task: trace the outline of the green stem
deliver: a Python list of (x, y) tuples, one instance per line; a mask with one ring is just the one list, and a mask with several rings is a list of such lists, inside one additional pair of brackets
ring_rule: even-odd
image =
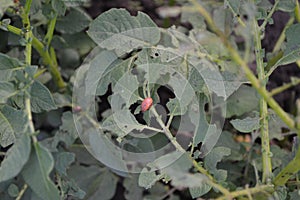
[[(29, 17), (30, 8), (32, 0), (28, 0), (25, 4), (24, 11), (21, 15), (24, 29), (25, 29), (25, 33), (24, 35), (26, 40), (25, 55), (25, 63), (30, 66), (31, 64), (32, 43), (32, 39), (31, 41), (32, 35)], [(37, 143), (37, 139), (35, 135), (34, 134), (35, 131), (33, 122), (32, 117), (31, 109), (30, 96), (29, 94), (25, 93), (25, 110), (27, 114), (28, 123), (29, 127), (29, 131), (32, 136), (33, 143)]]
[(279, 2), (279, 0), (275, 0), (275, 2), (271, 10), (268, 14), (267, 16), (259, 28), (262, 30), (264, 30), (266, 25), (267, 25), (268, 21), (272, 16), (276, 9)]
[[(264, 98), (260, 96), (260, 126), (261, 124), (260, 132), (261, 136), (262, 154), (262, 163), (263, 167), (262, 182), (265, 183), (269, 183), (271, 182), (272, 174), (271, 154), (270, 149), (269, 138), (268, 117), (268, 109), (267, 104)], [(265, 89), (266, 87), (266, 80), (263, 59), (261, 41), (261, 32), (255, 19), (253, 24), (255, 36), (254, 42), (255, 40), (255, 46), (256, 62), (259, 81), (260, 81), (263, 88)]]
[[(52, 76), (54, 81), (58, 87), (58, 88), (63, 89), (66, 87), (66, 84), (62, 78), (60, 73), (58, 67), (56, 60), (52, 60), (52, 58), (49, 53), (46, 49), (42, 42), (41, 42), (33, 35), (31, 35), (32, 41), (31, 40), (32, 45), (40, 55), (42, 57), (43, 61), (43, 62), (48, 68), (48, 69)], [(22, 30), (11, 25), (7, 25), (4, 23), (0, 21), (0, 26), (2, 26), (8, 30), (8, 31), (17, 35), (22, 36), (26, 34), (22, 31)]]
[(21, 200), (24, 194), (28, 187), (27, 183), (26, 185), (25, 183), (22, 189), (19, 193), (15, 200)]
[(273, 186), (267, 185), (260, 185), (262, 186), (257, 186), (253, 188), (245, 188), (247, 189), (235, 191), (230, 193), (230, 198), (227, 197), (229, 196), (225, 196), (225, 195), (216, 199), (216, 200), (220, 200), (233, 199), (240, 196), (247, 196), (251, 194), (253, 195), (253, 194), (265, 192), (271, 193), (275, 191), (274, 190)]
[(283, 85), (276, 88), (270, 91), (270, 94), (273, 96), (282, 92), (290, 88), (299, 84), (300, 84), (300, 79), (298, 79), (294, 82), (292, 82), (285, 84), (283, 84)]
[(31, 65), (32, 45), (32, 41), (31, 43), (32, 37), (32, 32), (29, 17), (30, 8), (32, 1), (33, 0), (27, 0), (25, 4), (24, 8), (22, 11), (21, 15), (24, 31), (25, 31), (24, 36), (26, 41), (25, 54), (25, 63), (29, 65)]
[(285, 39), (285, 33), (288, 27), (289, 28), (293, 23), (295, 18), (294, 17), (290, 17), (290, 18), (286, 24), (279, 37), (278, 40), (277, 40), (272, 52), (273, 53), (277, 52), (279, 51), (281, 46)]
[(47, 48), (49, 48), (52, 40), (55, 27), (57, 19), (57, 14), (55, 14), (55, 15), (50, 21), (48, 25), (48, 30), (45, 36), (44, 40), (47, 46)]
[(295, 12), (293, 13), (295, 13), (295, 17), (298, 23), (300, 23), (300, 9), (299, 2), (296, 0)]
[(178, 151), (182, 152), (182, 153), (186, 152), (184, 148), (177, 142), (176, 137), (174, 137), (170, 131), (165, 125), (163, 121), (162, 122), (161, 118), (153, 106), (150, 109), (150, 110), (154, 115), (156, 119), (156, 120), (159, 124), (163, 130), (165, 134), (168, 138)]

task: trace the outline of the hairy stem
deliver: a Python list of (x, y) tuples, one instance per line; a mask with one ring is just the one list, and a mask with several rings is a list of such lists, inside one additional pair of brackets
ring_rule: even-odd
[[(267, 104), (264, 98), (260, 96), (260, 126), (261, 124), (260, 132), (261, 136), (262, 156), (262, 163), (263, 167), (262, 182), (265, 183), (269, 183), (271, 182), (272, 174), (271, 154), (270, 149), (269, 138), (268, 117), (268, 109)], [(266, 80), (263, 59), (261, 41), (261, 35), (260, 30), (256, 21), (255, 19), (253, 25), (255, 37), (254, 42), (255, 40), (255, 46), (256, 64), (258, 76), (262, 86), (265, 90), (266, 86)]]
[[(29, 18), (29, 13), (32, 0), (27, 0), (29, 1), (26, 1), (22, 15), (21, 14), (22, 18), (23, 26), (25, 30), (25, 34), (24, 34), (26, 42), (25, 53), (25, 62), (27, 65), (31, 65), (31, 61), (32, 45), (32, 41), (31, 39), (32, 35)], [(37, 141), (37, 139), (35, 135), (32, 134), (35, 132), (32, 116), (31, 110), (30, 95), (28, 94), (26, 94), (25, 99), (25, 110), (27, 114), (29, 129), (30, 134), (32, 135), (32, 139), (35, 144)]]
[(52, 40), (55, 27), (57, 19), (57, 14), (55, 14), (55, 15), (50, 21), (48, 25), (48, 30), (45, 36), (44, 40), (48, 48), (50, 45)]

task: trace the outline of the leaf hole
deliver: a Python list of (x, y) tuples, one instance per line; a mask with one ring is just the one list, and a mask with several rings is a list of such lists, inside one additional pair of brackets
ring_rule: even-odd
[(248, 15), (244, 14), (243, 17), (245, 20), (248, 20)]

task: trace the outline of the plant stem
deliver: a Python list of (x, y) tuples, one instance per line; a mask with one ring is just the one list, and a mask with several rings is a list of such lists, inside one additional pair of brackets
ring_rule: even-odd
[(280, 48), (285, 39), (285, 33), (287, 29), (288, 28), (292, 25), (295, 19), (294, 17), (290, 17), (290, 18), (286, 24), (279, 37), (278, 40), (277, 40), (272, 52), (273, 53), (274, 53), (280, 50)]
[[(231, 197), (231, 199), (241, 196), (246, 196), (252, 194), (254, 194), (262, 192), (267, 192), (271, 193), (275, 191), (274, 190), (273, 186), (267, 185), (260, 185), (262, 186), (257, 186), (253, 188), (247, 188), (242, 190), (236, 191), (230, 193)], [(224, 200), (228, 199), (228, 196), (223, 196), (216, 199), (217, 200)]]
[[(260, 96), (260, 126), (261, 124), (260, 132), (261, 136), (262, 156), (262, 163), (263, 167), (262, 182), (265, 183), (270, 183), (271, 181), (272, 173), (271, 154), (270, 149), (269, 138), (268, 117), (268, 109), (267, 104), (264, 98)], [(262, 86), (265, 90), (266, 86), (266, 80), (263, 59), (261, 41), (261, 31), (259, 28), (256, 20), (253, 20), (253, 25), (255, 37), (254, 39), (255, 43), (256, 64), (258, 76)]]
[[(51, 74), (54, 81), (58, 87), (59, 88), (63, 90), (66, 86), (66, 85), (60, 74), (56, 60), (52, 60), (52, 58), (49, 53), (46, 49), (42, 42), (41, 42), (33, 35), (31, 35), (32, 41), (31, 40), (32, 45), (40, 55), (42, 57), (43, 63), (47, 66), (49, 71)], [(0, 21), (0, 26), (2, 26), (8, 30), (8, 31), (17, 35), (22, 36), (26, 34), (20, 29), (11, 25), (7, 25), (4, 23)]]
[(165, 134), (174, 146), (175, 146), (176, 150), (180, 151), (180, 152), (184, 153), (186, 152), (184, 148), (176, 141), (176, 137), (174, 137), (170, 131), (165, 125), (163, 121), (162, 122), (161, 118), (153, 106), (150, 109), (150, 110), (154, 115), (156, 119), (156, 120), (159, 124), (163, 130)]
[(282, 92), (290, 88), (299, 84), (300, 84), (300, 79), (298, 79), (294, 82), (292, 82), (285, 84), (283, 84), (283, 85), (276, 88), (270, 91), (270, 94), (273, 96)]
[(24, 36), (26, 41), (25, 54), (25, 62), (27, 65), (31, 65), (32, 45), (31, 41), (32, 39), (32, 32), (30, 24), (29, 16), (30, 8), (32, 1), (33, 0), (27, 0), (25, 4), (24, 8), (22, 11), (21, 16), (23, 25), (23, 29), (25, 30)]
[(296, 3), (295, 9), (294, 14), (295, 12), (295, 17), (298, 23), (300, 23), (300, 6), (298, 1), (295, 1)]
[[(29, 18), (29, 13), (32, 0), (27, 0), (25, 4), (24, 11), (21, 16), (22, 16), (22, 20), (25, 31), (26, 46), (25, 49), (25, 63), (30, 66), (32, 64), (31, 63), (32, 43), (31, 45), (32, 40), (31, 39), (32, 35)], [(35, 144), (37, 141), (37, 139), (35, 135), (32, 134), (35, 132), (34, 125), (32, 119), (31, 108), (30, 99), (30, 95), (26, 93), (25, 94), (25, 110), (27, 114), (29, 129), (30, 134), (32, 135), (32, 139)]]
[(55, 27), (57, 18), (57, 12), (55, 15), (50, 21), (48, 25), (48, 30), (45, 36), (44, 40), (47, 46), (48, 49), (51, 43)]
[(233, 14), (236, 19), (237, 17), (237, 21), (240, 22), (238, 23), (244, 27), (246, 27), (246, 25), (238, 14), (239, 13), (236, 13), (230, 3), (229, 2), (228, 7)]
[(21, 200), (24, 194), (28, 187), (27, 183), (26, 185), (25, 183), (22, 189), (19, 193), (15, 200)]

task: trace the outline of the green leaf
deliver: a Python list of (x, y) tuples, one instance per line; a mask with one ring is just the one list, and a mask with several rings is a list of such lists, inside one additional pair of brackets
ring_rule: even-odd
[(0, 103), (2, 104), (6, 103), (8, 98), (9, 98), (15, 94), (15, 88), (13, 84), (9, 82), (4, 81), (0, 81)]
[(296, 5), (294, 0), (279, 0), (278, 7), (277, 5), (277, 10), (280, 10), (286, 12), (293, 12), (295, 8)]
[(62, 124), (59, 128), (54, 137), (47, 139), (46, 139), (41, 142), (51, 151), (55, 152), (57, 151), (57, 147), (60, 141), (64, 143), (66, 147), (68, 147), (73, 144), (76, 139), (77, 137), (78, 139), (78, 134), (74, 121), (73, 114), (69, 111), (65, 112), (64, 112), (62, 116)]
[(254, 88), (244, 85), (243, 85), (227, 99), (227, 105), (226, 110), (222, 110), (222, 111), (228, 118), (234, 116), (234, 115), (238, 116), (243, 115), (243, 114), (254, 110), (258, 110), (259, 100), (258, 94)]
[(160, 32), (158, 28), (154, 22), (145, 14), (141, 12), (138, 12), (137, 16), (131, 16), (127, 10), (123, 9), (112, 9), (103, 13), (92, 22), (88, 31), (89, 36), (101, 47), (110, 50), (115, 50), (121, 55), (134, 49), (139, 47), (150, 46), (155, 44), (159, 41), (160, 37)]
[(2, 147), (5, 147), (15, 142), (16, 138), (21, 134), (24, 133), (27, 126), (27, 123), (25, 114), (23, 111), (14, 109), (14, 108), (7, 106), (5, 106), (0, 109), (0, 143)]
[(138, 182), (139, 186), (146, 188), (144, 189), (148, 189), (150, 188), (158, 181), (159, 181), (162, 176), (156, 174), (155, 171), (151, 171), (151, 168), (150, 170), (146, 167), (144, 168), (143, 168), (139, 176)]
[(236, 161), (240, 161), (244, 159), (243, 155), (241, 152), (241, 143), (238, 143), (234, 140), (232, 132), (224, 131), (220, 136), (218, 141), (216, 145), (214, 146), (219, 147), (225, 147), (230, 148), (231, 151), (231, 155), (226, 157), (226, 160)]
[(26, 165), (25, 166), (22, 172), (22, 175), (25, 181), (36, 194), (42, 199), (47, 200), (60, 199), (59, 193), (57, 188), (54, 184), (49, 177), (49, 175), (52, 170), (54, 166), (54, 161), (52, 156), (50, 152), (38, 142), (37, 142), (35, 143), (34, 144), (34, 151), (31, 152), (30, 158)]
[[(244, 77), (240, 77), (238, 74), (234, 74), (228, 71), (222, 72), (220, 73), (218, 69), (217, 70), (215, 66), (208, 62), (202, 62), (196, 67), (198, 70), (199, 73), (200, 71), (201, 76), (205, 82), (206, 85), (210, 92), (214, 92), (217, 95), (226, 99), (234, 93), (242, 84), (246, 82), (244, 79)], [(200, 83), (203, 81), (199, 79)], [(206, 66), (211, 66), (209, 67)]]
[(118, 110), (113, 113), (112, 117), (115, 124), (121, 131), (115, 133), (117, 134), (119, 138), (123, 138), (124, 137), (128, 134), (134, 130), (142, 130), (144, 129), (143, 125), (139, 124), (136, 120), (135, 118), (128, 109)]
[(289, 193), (290, 200), (296, 200), (300, 199), (300, 195), (299, 190), (295, 190), (295, 191)]
[(276, 199), (281, 200), (285, 200), (287, 199), (288, 189), (287, 187), (283, 186), (278, 186), (280, 187), (276, 187), (276, 189), (273, 195), (273, 198)]
[(196, 15), (194, 12), (186, 11), (183, 9), (182, 8), (181, 18), (181, 22), (188, 22), (194, 27), (192, 28), (199, 29), (205, 29), (206, 27), (206, 25), (204, 19), (201, 15)]
[(181, 111), (186, 111), (187, 106), (190, 104), (195, 97), (195, 93), (192, 87), (182, 74), (176, 73), (172, 74), (168, 83), (168, 84), (173, 90), (175, 94), (177, 99), (178, 99)]
[(66, 7), (63, 1), (64, 0), (52, 0), (51, 3), (52, 8), (54, 9), (59, 16), (63, 16), (65, 15)]
[(97, 87), (101, 87), (103, 91), (100, 95), (104, 95), (106, 91), (109, 83), (105, 84), (104, 84), (100, 82), (106, 74), (109, 71), (113, 69), (111, 68), (116, 66), (112, 64), (118, 59), (115, 53), (108, 51), (101, 51), (98, 55), (93, 58), (90, 64), (89, 68), (87, 72), (87, 76), (85, 81), (86, 89), (86, 93), (89, 94), (95, 94), (96, 92)]
[(93, 184), (96, 178), (101, 174), (104, 169), (103, 169), (96, 165), (91, 165), (87, 167), (86, 167), (82, 165), (74, 165), (76, 166), (72, 166), (68, 171), (68, 173), (69, 177), (73, 178), (80, 188), (85, 191), (89, 191), (89, 189)]
[(14, 58), (8, 56), (4, 54), (0, 53), (0, 78), (1, 82), (10, 80), (15, 69), (23, 65), (20, 61)]
[(111, 199), (114, 195), (116, 190), (118, 179), (108, 168), (101, 168), (94, 166), (85, 167), (83, 166), (73, 166), (68, 172), (68, 174), (75, 179), (76, 182), (78, 183), (79, 187), (86, 191), (88, 191), (86, 197), (84, 198), (88, 199), (92, 199), (107, 200)]
[(112, 199), (112, 198), (115, 194), (117, 186), (118, 179), (112, 172), (107, 169), (106, 169), (97, 177), (95, 179), (92, 186), (92, 192), (90, 193), (88, 193), (87, 198), (91, 199), (108, 200)]
[(138, 200), (143, 199), (143, 195), (144, 189), (138, 185), (138, 175), (136, 174), (132, 174), (132, 175), (124, 180), (123, 185), (124, 186), (126, 190), (125, 197), (127, 199), (134, 200)]
[(85, 192), (80, 188), (79, 187), (75, 182), (73, 179), (69, 180), (67, 180), (63, 179), (62, 182), (62, 189), (65, 195), (65, 198), (69, 198), (67, 197), (70, 196), (76, 197), (80, 199), (83, 199), (85, 197), (86, 193), (87, 192)]
[(63, 1), (67, 7), (75, 7), (82, 6), (84, 7), (89, 5), (90, 1), (88, 0), (63, 0)]
[(273, 67), (274, 68), (281, 65), (286, 65), (294, 62), (300, 59), (300, 34), (299, 36), (300, 28), (300, 23), (296, 24), (294, 24), (289, 27), (286, 31), (286, 36), (287, 40), (286, 49), (284, 50), (284, 54), (276, 63)]
[(162, 168), (161, 172), (169, 177), (170, 177), (172, 185), (178, 187), (198, 187), (205, 183), (207, 177), (202, 174), (198, 173), (194, 174), (190, 173), (189, 171), (192, 166), (192, 162), (191, 160), (187, 154), (182, 154), (176, 151), (166, 155), (159, 158), (154, 162), (156, 166), (160, 166), (157, 168), (160, 168), (165, 165), (167, 165), (167, 167), (166, 168)]
[(60, 152), (56, 155), (55, 156), (55, 167), (59, 174), (62, 175), (67, 176), (67, 172), (66, 171), (69, 166), (69, 165), (75, 161), (75, 155), (74, 153), (66, 152)]
[(18, 175), (21, 170), (28, 160), (29, 158), (31, 148), (29, 135), (23, 134), (22, 137), (18, 138), (13, 146), (7, 151), (6, 156), (2, 162), (1, 164), (0, 171), (0, 182), (2, 182), (10, 179)]
[(283, 140), (285, 138), (282, 129), (284, 128), (288, 129), (287, 125), (283, 122), (281, 118), (271, 109), (268, 110), (268, 115), (269, 131), (270, 139), (271, 139), (275, 138), (279, 140)]
[[(138, 93), (139, 81), (138, 83), (137, 77), (129, 73), (127, 73), (122, 76), (122, 77), (116, 84), (114, 88), (112, 89), (114, 93), (120, 95), (125, 103), (126, 108), (129, 108), (133, 103), (137, 102), (140, 98), (139, 94)], [(121, 105), (120, 102), (118, 102), (114, 101), (114, 98), (112, 98), (111, 106), (113, 107), (116, 105)]]
[(189, 112), (190, 119), (193, 121), (193, 124), (198, 125), (197, 130), (194, 135), (193, 138), (193, 145), (196, 146), (201, 142), (202, 142), (201, 151), (201, 157), (205, 156), (213, 147), (221, 133), (221, 130), (217, 128), (218, 127), (214, 124), (209, 124), (207, 120), (205, 109), (205, 104), (209, 102), (208, 101), (207, 97), (203, 94), (199, 94), (199, 109), (196, 113), (191, 109)]
[(221, 161), (224, 156), (228, 156), (231, 154), (231, 150), (229, 148), (223, 147), (216, 147), (204, 158), (204, 162), (205, 168), (206, 169), (215, 176), (216, 180), (221, 181), (222, 181), (226, 180), (227, 176), (227, 171), (220, 169), (218, 171), (217, 167), (217, 163)]
[[(71, 34), (66, 34), (62, 35), (62, 39), (65, 41), (68, 46), (68, 48), (72, 48), (77, 50), (78, 51), (80, 55), (84, 55), (88, 54), (95, 45), (95, 44), (89, 36), (84, 32), (77, 32), (79, 33)], [(60, 43), (59, 45), (61, 45)]]
[(32, 112), (34, 112), (38, 113), (44, 111), (49, 111), (57, 108), (55, 104), (52, 96), (48, 88), (41, 83), (37, 81), (36, 81), (32, 84), (30, 92), (31, 100), (31, 106)]
[(179, 100), (176, 98), (172, 99), (171, 98), (167, 104), (167, 107), (169, 111), (169, 115), (171, 115), (175, 116), (184, 114), (186, 112), (186, 108), (183, 112), (182, 109), (183, 108), (181, 108)]
[(210, 191), (212, 187), (209, 185), (205, 183), (203, 184), (199, 187), (197, 187), (189, 188), (189, 191), (193, 199), (196, 198), (197, 198), (205, 194)]
[(82, 10), (78, 8), (71, 8), (70, 12), (65, 16), (57, 19), (57, 23), (55, 29), (60, 32), (63, 33), (71, 34), (76, 33), (82, 31), (90, 25), (91, 19), (89, 15), (87, 14)]
[(259, 119), (260, 121), (259, 116), (254, 116), (256, 117), (247, 117), (243, 119), (235, 119), (230, 121), (234, 128), (243, 133), (249, 133), (253, 131), (258, 129), (260, 126)]
[(92, 152), (96, 159), (97, 159), (109, 167), (119, 171), (126, 172), (128, 171), (124, 160), (123, 161), (122, 152), (119, 147), (118, 147), (105, 135), (99, 130), (92, 128), (91, 128), (87, 130), (85, 134), (89, 136), (89, 143), (91, 147)]

